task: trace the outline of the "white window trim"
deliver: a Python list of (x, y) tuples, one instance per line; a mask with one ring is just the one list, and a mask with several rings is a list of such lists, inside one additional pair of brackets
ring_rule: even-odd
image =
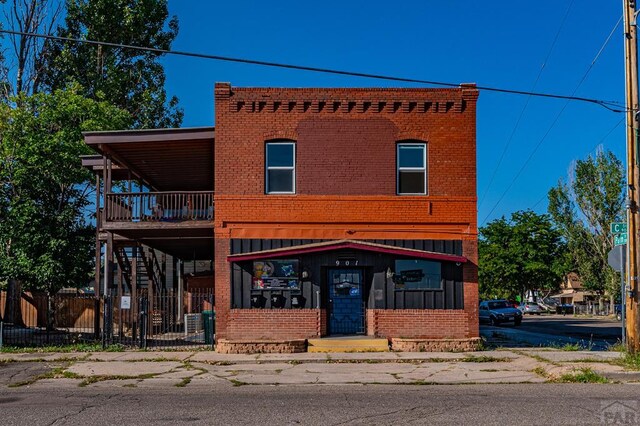
[[(267, 142), (265, 146), (265, 193), (270, 195), (275, 194), (296, 194), (296, 142)], [(293, 148), (293, 166), (269, 166), (268, 149), (269, 145), (291, 145)], [(269, 170), (292, 170), (292, 191), (269, 191)]]
[[(427, 143), (397, 143), (396, 164), (396, 195), (428, 195), (427, 180)], [(418, 193), (400, 193), (400, 171), (417, 171), (424, 172), (424, 192)], [(399, 163), (400, 161), (400, 147), (423, 147), (423, 167), (400, 167)]]

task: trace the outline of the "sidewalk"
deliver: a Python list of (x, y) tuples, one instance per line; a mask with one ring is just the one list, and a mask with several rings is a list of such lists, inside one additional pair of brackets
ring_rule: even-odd
[(627, 370), (619, 363), (623, 354), (616, 352), (567, 351), (538, 349), (518, 349), (464, 353), (393, 353), (318, 353), (237, 355), (219, 354), (212, 352), (106, 352), (84, 353), (30, 353), (26, 354), (0, 353), (0, 387), (43, 386), (47, 387), (72, 386), (88, 386), (143, 387), (152, 386), (173, 387), (207, 385), (213, 382), (222, 382), (231, 386), (254, 385), (365, 384), (441, 384), (484, 383), (534, 383), (583, 381), (640, 382), (640, 372)]

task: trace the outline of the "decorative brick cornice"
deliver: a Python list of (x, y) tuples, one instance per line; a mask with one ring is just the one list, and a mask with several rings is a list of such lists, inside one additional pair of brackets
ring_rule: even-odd
[(384, 113), (460, 113), (465, 110), (467, 101), (463, 99), (453, 99), (434, 101), (412, 100), (392, 101), (350, 100), (343, 99), (323, 101), (308, 99), (299, 99), (293, 100), (289, 99), (269, 100), (262, 101), (239, 98), (232, 96), (229, 106), (231, 112), (244, 112), (255, 113), (259, 112), (282, 113), (296, 112), (301, 113)]
[(473, 84), (463, 84), (460, 88), (446, 89), (285, 89), (263, 88), (232, 88), (225, 84), (216, 84), (216, 98), (223, 98), (228, 94), (230, 112), (269, 113), (330, 113), (334, 114), (355, 113), (397, 114), (456, 113), (464, 112), (468, 102), (476, 102), (478, 95), (478, 91)]

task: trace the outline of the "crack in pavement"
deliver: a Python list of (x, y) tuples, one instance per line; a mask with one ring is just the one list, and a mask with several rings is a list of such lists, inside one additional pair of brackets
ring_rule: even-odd
[(81, 414), (88, 409), (96, 407), (96, 405), (88, 405), (86, 406), (82, 406), (78, 412), (74, 413), (70, 413), (59, 417), (55, 419), (50, 423), (49, 422), (48, 426), (52, 426), (56, 425), (59, 421), (65, 421), (71, 417), (73, 417), (77, 416)]

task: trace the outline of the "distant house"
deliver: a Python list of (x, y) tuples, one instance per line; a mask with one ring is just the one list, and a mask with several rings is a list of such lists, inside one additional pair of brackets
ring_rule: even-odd
[(561, 304), (574, 305), (586, 305), (590, 302), (597, 300), (597, 295), (595, 292), (584, 289), (583, 283), (577, 273), (572, 272), (567, 275), (561, 286), (561, 292), (557, 294), (550, 296), (551, 298), (559, 300)]

